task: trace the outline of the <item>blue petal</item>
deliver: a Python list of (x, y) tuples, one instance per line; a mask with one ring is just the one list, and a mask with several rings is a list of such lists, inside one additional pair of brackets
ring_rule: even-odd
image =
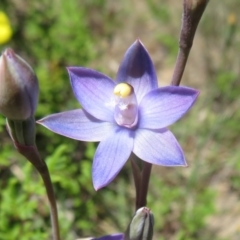
[(86, 111), (96, 118), (100, 120), (114, 122), (114, 118), (113, 113), (115, 101), (114, 100), (113, 90), (116, 84), (109, 78), (103, 74), (93, 70), (85, 68), (79, 67), (69, 67), (68, 70), (70, 78), (73, 91), (75, 96), (82, 106), (85, 111)]
[(96, 151), (94, 158), (92, 173), (93, 179), (93, 184), (95, 189), (97, 190), (109, 184), (116, 176), (122, 168), (128, 159), (130, 155), (133, 148), (133, 132), (127, 128), (116, 127), (105, 139), (101, 141)]
[(158, 165), (167, 166), (187, 166), (182, 150), (173, 134), (167, 129), (158, 130), (138, 129), (135, 136), (134, 143), (134, 147), (133, 152), (141, 159), (147, 162)]
[(80, 109), (76, 109), (78, 110), (73, 110), (55, 114), (50, 115), (36, 122), (44, 126), (50, 130), (58, 134), (74, 139), (84, 141), (101, 141), (106, 135), (106, 134), (110, 133), (113, 127), (112, 123), (105, 122), (98, 120)]
[(157, 88), (158, 86), (157, 78), (155, 70), (151, 59), (147, 51), (143, 45), (140, 40), (136, 40), (130, 47), (127, 51), (119, 68), (116, 79), (117, 83), (124, 82), (131, 84), (134, 88), (135, 93), (139, 102), (146, 93), (153, 89)]
[(181, 118), (192, 106), (196, 100), (199, 92), (193, 89), (184, 87), (169, 86), (154, 90), (148, 93), (142, 100), (139, 105), (139, 128), (158, 129), (166, 127), (172, 124)]
[(120, 233), (119, 234), (115, 234), (103, 236), (99, 238), (94, 238), (94, 240), (124, 240), (124, 234)]

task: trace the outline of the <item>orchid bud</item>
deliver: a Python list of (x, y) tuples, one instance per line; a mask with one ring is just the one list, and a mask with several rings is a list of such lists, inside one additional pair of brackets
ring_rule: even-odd
[(23, 60), (20, 56), (16, 55), (12, 49), (9, 48), (5, 50), (0, 58), (0, 112), (7, 118), (13, 120), (25, 120), (34, 115), (37, 106), (38, 98), (38, 94), (39, 90), (37, 77), (32, 69), (28, 63)]
[(193, 41), (194, 36), (199, 22), (206, 7), (209, 0), (184, 0), (183, 3), (183, 13), (182, 26), (180, 38), (180, 46), (183, 48), (191, 48)]
[(23, 60), (20, 56), (16, 55), (12, 49), (6, 49), (0, 58), (0, 111), (7, 119), (7, 128), (10, 135), (15, 145), (20, 144), (26, 146), (31, 146), (35, 144), (35, 125), (34, 114), (37, 106), (38, 98), (38, 94), (39, 90), (37, 77), (32, 69), (28, 63)]
[(153, 216), (152, 212), (147, 207), (143, 207), (139, 209), (138, 209), (131, 222), (128, 228), (128, 234), (127, 232), (128, 238), (126, 239), (131, 240), (152, 240), (153, 236), (154, 217)]
[(210, 1), (208, 0), (184, 0), (184, 5), (188, 8), (193, 11), (198, 10), (203, 7), (205, 8), (207, 3)]

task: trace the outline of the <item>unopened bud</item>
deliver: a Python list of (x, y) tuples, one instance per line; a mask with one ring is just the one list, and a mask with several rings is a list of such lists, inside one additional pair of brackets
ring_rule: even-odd
[(131, 240), (152, 240), (153, 236), (154, 217), (153, 216), (152, 212), (147, 207), (143, 207), (139, 209), (138, 209), (129, 226), (128, 231), (128, 239)]
[(206, 7), (209, 0), (184, 0), (183, 3), (183, 13), (182, 26), (179, 43), (181, 48), (186, 49), (190, 49), (192, 46), (193, 41), (196, 30), (199, 22)]
[(13, 120), (25, 120), (34, 115), (37, 106), (39, 89), (38, 85), (38, 81), (36, 76), (34, 72), (28, 63), (23, 60), (20, 56), (16, 55), (12, 49), (6, 49), (0, 58), (0, 112), (7, 118)]
[(192, 10), (198, 10), (198, 8), (200, 8), (204, 6), (205, 9), (206, 4), (210, 1), (208, 0), (184, 0), (184, 3), (186, 7)]

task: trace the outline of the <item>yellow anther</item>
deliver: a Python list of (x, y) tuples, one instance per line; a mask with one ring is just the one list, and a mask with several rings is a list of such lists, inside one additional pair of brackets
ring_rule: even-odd
[(124, 98), (130, 96), (133, 90), (132, 86), (126, 83), (121, 83), (117, 85), (116, 84), (116, 88), (115, 86), (113, 93), (114, 91), (114, 94), (120, 97)]

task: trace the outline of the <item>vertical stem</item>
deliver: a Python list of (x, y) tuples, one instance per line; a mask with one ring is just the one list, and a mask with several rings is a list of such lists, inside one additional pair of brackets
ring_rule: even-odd
[(172, 78), (171, 83), (171, 85), (175, 85), (176, 86), (180, 85), (180, 80), (181, 82), (182, 77), (187, 61), (191, 47), (187, 48), (182, 47), (180, 46), (176, 62)]
[(173, 85), (179, 86), (180, 82), (183, 74), (192, 45), (196, 30), (199, 22), (206, 7), (209, 0), (183, 0), (183, 12), (182, 23), (179, 41), (179, 50), (178, 55), (175, 66), (174, 71), (171, 82), (172, 86)]
[(60, 233), (58, 219), (58, 215), (56, 202), (53, 187), (52, 182), (51, 180), (49, 171), (44, 161), (44, 165), (41, 168), (41, 170), (38, 170), (41, 176), (45, 186), (49, 202), (50, 206), (50, 213), (52, 226), (53, 232), (53, 236), (54, 240), (60, 240)]
[(41, 158), (38, 152), (38, 150), (36, 146), (29, 146), (23, 145), (13, 140), (15, 146), (18, 151), (30, 161), (37, 170), (41, 176), (44, 183), (47, 194), (47, 195), (49, 202), (51, 219), (53, 235), (53, 239), (56, 240), (61, 240), (60, 235), (58, 219), (58, 215), (56, 202), (53, 188), (52, 183), (48, 169), (47, 165), (46, 164)]
[[(133, 153), (130, 158), (132, 169), (134, 180), (135, 187), (136, 191), (136, 204), (135, 202), (136, 211), (140, 208), (146, 206), (147, 202), (147, 196), (149, 183), (151, 172), (152, 166), (153, 165), (149, 163), (137, 158)], [(143, 167), (141, 171), (140, 168), (137, 163), (137, 161), (140, 161), (140, 163), (143, 163)]]
[(132, 168), (133, 175), (135, 187), (136, 193), (136, 200), (135, 202), (136, 210), (138, 209), (137, 206), (139, 205), (140, 191), (141, 185), (140, 187), (141, 181), (141, 173), (139, 167), (136, 163), (135, 158), (134, 160), (133, 154), (130, 158), (130, 160)]
[(147, 162), (144, 162), (144, 164), (142, 172), (142, 176), (140, 188), (140, 194), (139, 199), (137, 203), (136, 209), (138, 209), (147, 205), (147, 196), (149, 183), (151, 172), (152, 166), (153, 165)]

